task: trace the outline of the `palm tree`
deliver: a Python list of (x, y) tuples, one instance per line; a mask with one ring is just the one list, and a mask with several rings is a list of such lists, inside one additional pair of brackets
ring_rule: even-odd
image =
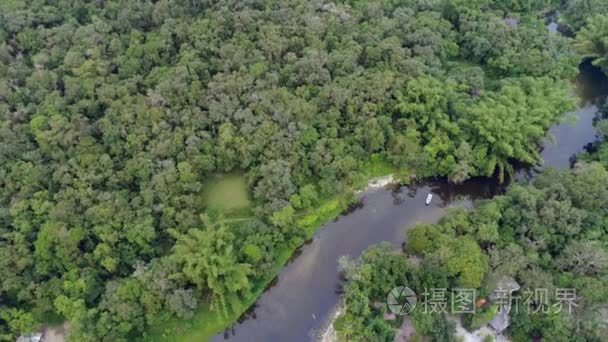
[(576, 38), (575, 47), (584, 57), (593, 59), (593, 65), (601, 67), (606, 72), (608, 72), (608, 16), (604, 15), (595, 15), (588, 20), (587, 24), (578, 34)]
[(210, 224), (209, 219), (203, 219), (205, 229), (191, 229), (185, 234), (172, 230), (172, 235), (177, 239), (170, 259), (178, 264), (180, 271), (173, 276), (195, 284), (201, 291), (210, 290), (216, 304), (220, 305), (220, 310), (227, 313), (226, 296), (237, 294), (249, 288), (249, 281), (248, 276), (252, 273), (250, 264), (239, 263), (233, 248), (234, 236), (225, 225), (222, 220), (215, 224)]

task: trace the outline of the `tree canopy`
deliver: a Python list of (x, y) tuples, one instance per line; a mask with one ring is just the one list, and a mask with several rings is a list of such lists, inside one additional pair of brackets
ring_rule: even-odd
[[(339, 332), (349, 340), (364, 340), (373, 335), (384, 341), (393, 340), (395, 326), (381, 318), (387, 308), (373, 303), (384, 303), (388, 292), (395, 286), (408, 286), (416, 292), (421, 303), (417, 307), (425, 306), (423, 294), (434, 288), (456, 289), (461, 288), (476, 289), (476, 302), (493, 291), (493, 280), (502, 276), (512, 276), (522, 288), (516, 297), (537, 289), (552, 291), (559, 288), (576, 289), (576, 307), (571, 314), (535, 311), (542, 303), (536, 298), (530, 304), (533, 310), (525, 310), (522, 301), (510, 311), (512, 324), (506, 332), (516, 341), (527, 341), (531, 338), (590, 341), (601, 340), (606, 331), (602, 311), (608, 304), (608, 234), (605, 221), (608, 216), (608, 171), (598, 163), (579, 165), (571, 171), (547, 170), (530, 184), (516, 184), (511, 186), (504, 195), (479, 203), (471, 213), (459, 208), (452, 211), (437, 225), (420, 225), (407, 233), (406, 254), (397, 254), (389, 244), (370, 248), (361, 259), (347, 267), (344, 299), (346, 311), (336, 323)], [(447, 313), (419, 311), (412, 312), (411, 318), (419, 337), (428, 336), (435, 340), (452, 338), (454, 332), (446, 318)], [(472, 314), (462, 314), (465, 325), (474, 330), (491, 320), (498, 313), (490, 306)], [(423, 258), (418, 264), (411, 261), (412, 254)], [(376, 334), (377, 330), (391, 333)]]
[[(289, 1), (78, 0), (34, 1), (5, 0), (0, 5), (0, 338), (6, 340), (54, 319), (70, 319), (74, 341), (124, 341), (143, 336), (147, 328), (170, 317), (189, 317), (204, 304), (229, 311), (228, 293), (236, 301), (271, 273), (283, 249), (300, 244), (306, 233), (297, 221), (323, 199), (351, 190), (364, 164), (378, 159), (418, 177), (444, 176), (457, 183), (474, 176), (509, 175), (515, 162), (539, 163), (537, 149), (548, 128), (572, 105), (568, 81), (576, 72), (577, 57), (571, 53), (568, 38), (549, 34), (538, 14), (554, 4), (548, 1)], [(252, 206), (239, 212), (214, 213), (203, 198), (216, 175), (231, 172), (245, 175)], [(459, 261), (450, 274), (466, 282), (479, 282), (461, 271)], [(491, 224), (484, 229), (483, 239), (494, 241)], [(471, 240), (462, 240), (476, 253)]]

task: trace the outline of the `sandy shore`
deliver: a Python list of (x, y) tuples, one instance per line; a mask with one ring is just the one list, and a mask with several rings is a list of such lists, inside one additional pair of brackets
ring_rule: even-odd
[(333, 324), (336, 319), (344, 312), (344, 308), (342, 304), (338, 304), (334, 310), (333, 314), (331, 314), (328, 320), (325, 324), (325, 328), (322, 331), (318, 339), (319, 342), (337, 342), (338, 340), (337, 333), (334, 328)]
[(395, 178), (392, 174), (383, 177), (371, 179), (365, 188), (356, 192), (357, 193), (361, 193), (366, 191), (369, 190), (377, 188), (381, 188), (391, 184), (395, 182)]

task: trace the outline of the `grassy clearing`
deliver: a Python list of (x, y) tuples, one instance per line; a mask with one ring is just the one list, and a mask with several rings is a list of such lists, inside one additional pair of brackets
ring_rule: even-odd
[[(147, 341), (158, 342), (198, 342), (209, 341), (212, 337), (233, 325), (258, 299), (262, 295), (266, 288), (279, 273), (299, 246), (288, 246), (277, 251), (275, 266), (270, 274), (253, 285), (250, 291), (242, 297), (234, 297), (229, 300), (233, 309), (227, 317), (223, 317), (217, 312), (212, 310), (208, 304), (204, 303), (191, 320), (172, 319), (149, 330), (149, 334), (143, 338)], [(346, 209), (353, 198), (349, 193), (323, 199), (313, 208), (297, 214), (297, 225), (305, 231), (306, 236), (309, 240), (320, 227), (336, 218)], [(246, 192), (246, 185), (243, 178), (235, 175), (221, 178), (213, 184), (214, 189), (208, 200), (207, 204), (215, 208), (220, 205), (232, 204), (228, 209), (232, 213), (237, 213), (241, 216), (250, 209), (235, 206), (234, 198), (222, 193), (223, 189), (234, 192), (240, 189), (245, 189), (244, 197), (249, 205), (249, 201)], [(365, 163), (356, 179), (355, 185), (359, 188), (364, 187), (369, 179), (385, 176), (396, 172), (395, 168), (378, 156), (374, 156), (370, 161)], [(226, 220), (236, 222), (248, 219), (230, 215)], [(238, 188), (234, 184), (240, 184)]]
[(364, 163), (359, 174), (364, 181), (364, 185), (370, 179), (389, 175), (396, 172), (395, 167), (388, 162), (377, 155), (373, 155), (371, 159)]
[(212, 209), (227, 210), (232, 210), (245, 208), (251, 205), (248, 195), (246, 180), (243, 176), (236, 174), (230, 174), (216, 177), (209, 185), (204, 195), (204, 199), (206, 206)]
[[(225, 317), (213, 310), (209, 303), (201, 303), (198, 310), (191, 319), (178, 319), (173, 317), (167, 318), (159, 324), (149, 329), (147, 333), (142, 339), (143, 341), (164, 342), (194, 342), (207, 341), (213, 336), (230, 326), (250, 307), (254, 304), (257, 299), (263, 292), (267, 283), (273, 279), (272, 278), (253, 284), (251, 291), (241, 298), (235, 296), (227, 299), (234, 309)], [(222, 222), (230, 226), (238, 225), (250, 220), (253, 214), (246, 181), (242, 175), (234, 173), (215, 177), (206, 185), (206, 189), (203, 195), (203, 202), (206, 209), (212, 212), (223, 214)]]
[[(249, 292), (240, 298), (236, 297), (229, 299), (232, 309), (226, 317), (220, 315), (217, 311), (213, 311), (208, 303), (203, 303), (191, 320), (183, 320), (172, 318), (166, 322), (149, 330), (149, 335), (144, 337), (145, 341), (160, 342), (194, 342), (209, 341), (213, 336), (230, 327), (245, 312), (253, 305), (263, 293), (266, 288), (279, 273), (299, 246), (287, 246), (277, 251), (275, 267), (269, 275), (254, 284)], [(311, 238), (319, 227), (337, 217), (346, 207), (346, 201), (336, 198), (321, 201), (315, 209), (301, 214), (297, 224), (305, 231), (307, 238)], [(228, 221), (241, 220), (247, 220), (240, 218), (235, 219), (227, 219)]]

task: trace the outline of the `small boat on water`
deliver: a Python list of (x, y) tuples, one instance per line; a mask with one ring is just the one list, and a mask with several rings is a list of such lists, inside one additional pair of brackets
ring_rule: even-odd
[(431, 203), (433, 195), (432, 194), (428, 194), (426, 198), (426, 201), (425, 202), (427, 206)]

